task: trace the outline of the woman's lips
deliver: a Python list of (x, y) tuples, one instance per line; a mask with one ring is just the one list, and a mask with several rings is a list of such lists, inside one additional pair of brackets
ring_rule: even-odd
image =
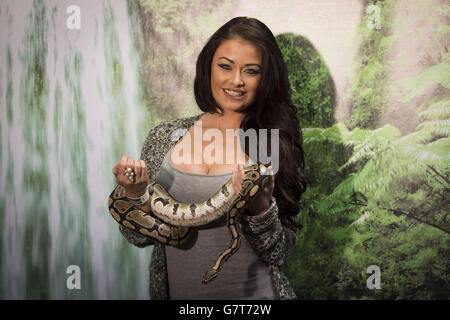
[(227, 97), (237, 100), (238, 100), (242, 99), (245, 95), (245, 92), (237, 90), (225, 89), (223, 89), (223, 91)]

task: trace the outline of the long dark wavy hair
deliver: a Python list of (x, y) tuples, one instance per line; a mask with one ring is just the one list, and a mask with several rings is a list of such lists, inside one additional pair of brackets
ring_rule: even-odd
[[(203, 112), (216, 113), (224, 111), (214, 99), (211, 89), (211, 66), (213, 55), (222, 41), (231, 39), (240, 38), (250, 42), (260, 49), (262, 57), (262, 69), (260, 82), (256, 92), (255, 101), (249, 106), (237, 111), (245, 114), (241, 127), (244, 131), (253, 128), (258, 133), (258, 129), (275, 129), (279, 129), (279, 168), (275, 178), (274, 196), (277, 200), (281, 219), (291, 216), (297, 216), (300, 210), (299, 205), (302, 193), (306, 191), (307, 185), (312, 184), (304, 172), (304, 154), (302, 146), (302, 135), (297, 118), (296, 109), (291, 100), (290, 87), (287, 69), (280, 49), (273, 34), (265, 24), (254, 18), (242, 17), (236, 17), (229, 21), (214, 33), (210, 38), (199, 54), (196, 66), (196, 75), (194, 83), (194, 91), (197, 104)], [(245, 143), (247, 155), (249, 146)], [(270, 154), (270, 146), (266, 146)]]

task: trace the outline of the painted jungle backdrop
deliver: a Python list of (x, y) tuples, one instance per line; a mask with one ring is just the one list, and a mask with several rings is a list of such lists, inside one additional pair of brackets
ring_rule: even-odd
[[(116, 222), (109, 216), (106, 200), (115, 183), (110, 170), (124, 154), (137, 158), (148, 131), (162, 121), (200, 113), (192, 93), (196, 58), (207, 39), (216, 29), (234, 16), (250, 16), (262, 20), (274, 33), (288, 65), (292, 94), (303, 134), (307, 173), (314, 184), (303, 195), (298, 218), (303, 227), (285, 270), (299, 299), (448, 299), (450, 295), (450, 158), (450, 4), (444, 0), (260, 0), (176, 0), (66, 1), (48, 0), (18, 1), (6, 0), (0, 2), (0, 231), (0, 299), (148, 299), (148, 266), (152, 248), (140, 249), (131, 245), (119, 234)], [(78, 284), (70, 279), (76, 270), (80, 276)]]

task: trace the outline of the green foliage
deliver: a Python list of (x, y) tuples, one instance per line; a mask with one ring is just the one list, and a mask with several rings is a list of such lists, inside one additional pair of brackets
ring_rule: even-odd
[(186, 9), (190, 1), (186, 0), (169, 1), (147, 0), (141, 1), (141, 2), (146, 11), (151, 11), (155, 13), (153, 16), (157, 29), (161, 33), (166, 33), (173, 32), (175, 27), (180, 24), (181, 20), (180, 21), (181, 16), (179, 12)]
[[(315, 128), (307, 128), (303, 130), (303, 146), (304, 152), (308, 155), (308, 159), (314, 159), (306, 162), (305, 172), (312, 181), (314, 186), (320, 186), (322, 193), (329, 193), (342, 179), (342, 175), (338, 169), (348, 160), (348, 148), (343, 144), (343, 140), (339, 130), (340, 126), (336, 125), (327, 129)], [(324, 157), (323, 154), (327, 154), (330, 156)]]
[(364, 16), (359, 28), (359, 32), (362, 38), (362, 42), (358, 54), (360, 60), (353, 65), (353, 80), (345, 98), (351, 106), (352, 113), (347, 125), (352, 129), (357, 127), (361, 128), (370, 129), (376, 128), (381, 119), (386, 106), (385, 98), (387, 87), (386, 83), (388, 66), (386, 59), (389, 49), (394, 38), (391, 33), (391, 18), (394, 1), (390, 0), (384, 1), (369, 1), (367, 6), (375, 4), (380, 9), (381, 29), (369, 28), (367, 22), (370, 15)]
[[(314, 165), (307, 166), (307, 174), (322, 178), (302, 196), (303, 205), (299, 221), (304, 225), (286, 270), (299, 298), (316, 299), (448, 299), (450, 290), (450, 217), (450, 203), (447, 199), (450, 188), (448, 174), (450, 167), (450, 138), (431, 135), (424, 139), (417, 138), (425, 133), (424, 128), (403, 138), (395, 127), (388, 125), (373, 131), (358, 129), (349, 132), (341, 123), (327, 129), (309, 128), (304, 130), (304, 144), (307, 155), (311, 154)], [(369, 265), (378, 265), (381, 269), (382, 290), (369, 290), (365, 283), (369, 276), (366, 271)], [(432, 111), (446, 103), (432, 104)], [(350, 155), (340, 160), (337, 153)]]
[(421, 121), (417, 127), (415, 132), (426, 132), (428, 135), (433, 137), (432, 140), (436, 139), (440, 137), (448, 137), (450, 128), (450, 99), (446, 98), (442, 100), (437, 100), (439, 102), (431, 103), (429, 107), (419, 114)]
[(450, 118), (445, 120), (428, 121), (421, 123), (418, 127), (418, 129), (425, 128), (423, 129), (431, 130), (435, 133), (440, 135), (447, 136), (448, 136), (450, 124)]
[(367, 133), (357, 130), (353, 133), (349, 133), (343, 124), (336, 124), (328, 129), (314, 128), (303, 129), (304, 141), (304, 149), (309, 158), (314, 160), (306, 164), (305, 173), (313, 180), (313, 185), (302, 197), (302, 209), (299, 221), (304, 227), (299, 235), (295, 248), (286, 267), (286, 272), (297, 294), (299, 299), (334, 299), (337, 289), (338, 275), (341, 269), (343, 248), (352, 238), (347, 226), (358, 217), (359, 207), (348, 203), (349, 199), (345, 197), (329, 197), (336, 186), (340, 184), (347, 173), (346, 170), (338, 170), (348, 159), (350, 141), (358, 140)]
[[(450, 44), (448, 35), (450, 28), (450, 18), (448, 14), (448, 4), (421, 0), (408, 5), (403, 5), (396, 1), (388, 0), (386, 1), (368, 1), (366, 6), (375, 5), (380, 9), (381, 29), (372, 29), (367, 27), (367, 20), (370, 15), (364, 16), (359, 27), (359, 34), (362, 40), (359, 52), (359, 59), (354, 64), (351, 84), (345, 95), (345, 99), (352, 111), (350, 118), (346, 120), (346, 124), (352, 129), (356, 127), (373, 129), (379, 126), (384, 118), (388, 104), (394, 103), (407, 109), (406, 104), (426, 100), (431, 96), (436, 95), (436, 89), (448, 96), (450, 83), (450, 55), (448, 51)], [(403, 59), (410, 60), (414, 54), (403, 50), (405, 44), (404, 39), (393, 33), (394, 27), (399, 31), (400, 15), (411, 16), (412, 12), (415, 20), (414, 34), (424, 40), (423, 46), (431, 48), (427, 51), (415, 53), (421, 59), (415, 64), (408, 63), (412, 69), (419, 69), (416, 75), (397, 80), (397, 73), (392, 77), (388, 77), (392, 65), (398, 63)]]
[[(152, 22), (156, 31), (161, 34), (174, 33), (184, 33), (187, 27), (190, 35), (209, 35), (217, 29), (218, 15), (216, 9), (222, 3), (216, 0), (212, 1), (196, 0), (168, 0), (164, 1), (154, 0), (139, 0), (146, 13), (150, 14), (152, 18)], [(191, 16), (195, 16), (195, 19), (188, 21), (185, 18)], [(235, 0), (230, 0), (227, 5), (232, 5)]]
[[(441, 132), (438, 121), (426, 121), (430, 119), (448, 119), (448, 99), (432, 103), (421, 115), (422, 122), (412, 134), (392, 140), (388, 143), (373, 143), (375, 151), (366, 163), (363, 170), (351, 176), (350, 183), (344, 181), (342, 185), (351, 186), (355, 192), (363, 192), (368, 201), (366, 214), (352, 224), (355, 229), (352, 245), (348, 245), (345, 251), (344, 266), (340, 271), (338, 285), (340, 298), (407, 299), (448, 299), (450, 286), (450, 246), (450, 227), (448, 194), (450, 186), (448, 175), (450, 163), (450, 145), (448, 137), (448, 130)], [(358, 273), (371, 264), (379, 265), (382, 272), (382, 289), (373, 291), (366, 289), (364, 282), (368, 275)], [(351, 157), (348, 164), (356, 160)], [(334, 190), (339, 195), (338, 191), (340, 186)]]
[(420, 113), (419, 114), (420, 117), (425, 120), (425, 119), (434, 120), (446, 119), (450, 118), (450, 100), (445, 100), (447, 101), (442, 101), (435, 103), (431, 105), (424, 111)]
[(390, 125), (386, 125), (369, 133), (366, 131), (367, 135), (363, 141), (358, 141), (353, 139), (345, 144), (354, 146), (354, 155), (338, 170), (341, 170), (349, 165), (354, 164), (363, 159), (372, 158), (375, 156), (376, 151), (389, 145), (392, 140), (399, 137), (400, 133), (398, 129)]
[(281, 34), (276, 36), (277, 42), (281, 50), (288, 69), (292, 101), (297, 106), (298, 118), (301, 127), (326, 127), (331, 126), (334, 122), (335, 94), (335, 86), (329, 70), (325, 63), (317, 51), (309, 41), (304, 37), (292, 34)]
[[(417, 224), (410, 220), (392, 215), (378, 209), (367, 216), (363, 223), (355, 224), (352, 245), (347, 247), (344, 253), (344, 264), (339, 273), (337, 285), (338, 289), (337, 298), (360, 299), (364, 298), (377, 299), (449, 299), (450, 277), (450, 238), (438, 230), (423, 224)], [(366, 267), (373, 264), (379, 266), (381, 270), (381, 290), (369, 290), (366, 286)]]
[[(430, 87), (437, 84), (441, 87), (434, 96), (427, 96), (418, 103), (419, 123), (414, 132), (402, 136), (399, 130), (390, 124), (374, 130), (367, 130), (363, 128), (376, 128), (377, 117), (381, 116), (386, 102), (384, 80), (389, 69), (386, 53), (393, 39), (389, 34), (391, 1), (376, 1), (382, 12), (384, 31), (368, 30), (363, 19), (360, 32), (363, 38), (360, 54), (361, 61), (348, 97), (354, 105), (350, 124), (351, 132), (342, 123), (329, 128), (304, 128), (304, 142), (309, 161), (308, 171), (317, 183), (302, 196), (303, 205), (299, 220), (304, 226), (286, 270), (299, 298), (316, 299), (450, 299), (450, 201), (448, 201), (450, 189), (450, 142), (448, 137), (449, 127), (448, 54), (442, 54), (441, 61), (425, 69), (417, 76), (405, 79), (399, 84), (408, 90), (400, 98), (409, 101), (419, 96)], [(366, 272), (369, 265), (378, 265), (381, 270), (381, 290), (368, 290), (366, 283), (369, 276)], [(335, 152), (342, 152), (341, 147), (346, 149), (346, 160), (340, 163)], [(440, 34), (445, 33), (447, 29), (440, 26)]]
[[(433, 85), (438, 84), (447, 89), (450, 89), (450, 64), (446, 62), (442, 62), (442, 63), (432, 66), (424, 70), (418, 75), (415, 77), (407, 78), (397, 84), (407, 89), (408, 93), (399, 100), (403, 102), (408, 102), (417, 96), (424, 93), (428, 89)], [(450, 56), (450, 54), (446, 55)]]

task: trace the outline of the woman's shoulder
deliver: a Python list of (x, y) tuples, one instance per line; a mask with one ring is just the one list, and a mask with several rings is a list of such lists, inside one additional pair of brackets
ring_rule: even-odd
[(171, 141), (176, 141), (179, 137), (183, 136), (190, 126), (194, 124), (197, 119), (201, 117), (201, 113), (199, 115), (187, 117), (168, 120), (163, 121), (152, 128), (151, 128), (145, 141), (143, 148), (143, 152), (147, 152), (151, 149), (154, 149), (158, 146), (164, 149), (166, 145), (169, 145)]
[(177, 129), (187, 129), (195, 123), (195, 121), (199, 119), (202, 115), (203, 114), (198, 114), (198, 115), (187, 117), (165, 120), (158, 124), (150, 130), (155, 133), (160, 132), (164, 133), (162, 132), (170, 133), (172, 130)]
[(185, 132), (190, 126), (194, 124), (197, 119), (200, 118), (201, 114), (200, 115), (163, 121), (150, 129), (149, 133), (142, 147), (140, 159), (145, 160), (150, 175), (153, 179), (157, 178), (154, 176), (156, 173), (155, 168), (159, 168), (162, 161), (170, 146), (176, 141), (178, 137), (183, 136)]

